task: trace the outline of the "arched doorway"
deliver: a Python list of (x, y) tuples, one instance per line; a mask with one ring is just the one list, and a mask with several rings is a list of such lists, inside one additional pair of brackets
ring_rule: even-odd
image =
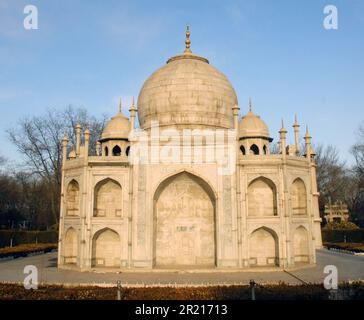
[(246, 154), (245, 148), (242, 144), (240, 147), (240, 150), (243, 156), (244, 155)]
[(256, 230), (251, 234), (249, 244), (249, 253), (250, 251), (249, 260), (249, 264), (252, 266), (274, 266), (279, 264), (278, 260), (278, 241), (276, 233), (272, 230), (264, 227)]
[(309, 250), (308, 233), (306, 229), (302, 225), (295, 230), (294, 235), (294, 262), (297, 263), (308, 263), (309, 261)]
[(156, 192), (154, 198), (154, 264), (158, 267), (215, 267), (215, 196), (209, 185), (205, 181), (198, 177), (187, 172), (183, 172), (167, 179), (161, 183)]
[(253, 144), (250, 148), (250, 154), (253, 155), (259, 155), (259, 149), (257, 145)]
[(95, 234), (92, 245), (92, 267), (120, 267), (121, 252), (120, 239), (119, 235), (114, 231), (108, 228), (102, 230)]
[(114, 156), (120, 156), (121, 154), (121, 149), (117, 144), (112, 150), (113, 157)]
[(78, 239), (76, 230), (74, 228), (70, 227), (67, 231), (65, 235), (64, 242), (64, 263), (67, 264), (75, 264), (77, 263), (78, 249)]

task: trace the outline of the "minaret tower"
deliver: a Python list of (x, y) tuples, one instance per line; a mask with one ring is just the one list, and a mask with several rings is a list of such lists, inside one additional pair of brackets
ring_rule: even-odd
[(133, 96), (131, 108), (129, 109), (130, 115), (130, 131), (131, 131), (135, 129), (135, 121), (137, 109), (135, 106), (134, 99), (134, 98)]
[(295, 150), (296, 156), (299, 156), (300, 152), (299, 137), (299, 131), (300, 125), (298, 123), (297, 118), (297, 114), (295, 117), (295, 122), (293, 126), (295, 135)]
[(284, 127), (284, 122), (282, 118), (282, 126), (279, 132), (280, 136), (280, 152), (283, 156), (284, 158), (286, 155), (286, 137), (287, 131)]

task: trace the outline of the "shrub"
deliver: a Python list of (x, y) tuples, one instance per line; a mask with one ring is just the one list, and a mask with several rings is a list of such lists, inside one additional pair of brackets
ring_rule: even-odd
[[(122, 288), (122, 296), (124, 300), (250, 300), (252, 295), (248, 286), (214, 286), (210, 287), (184, 287)], [(36, 290), (26, 290), (21, 284), (10, 284), (0, 283), (0, 300), (39, 299), (81, 300), (90, 299), (104, 299), (115, 300), (117, 295), (117, 291), (116, 287), (109, 288), (92, 286), (82, 287), (68, 287), (52, 285), (41, 286)], [(324, 288), (322, 284), (296, 285), (289, 285), (282, 283), (278, 285), (258, 285), (256, 288), (256, 300), (329, 300), (330, 292)], [(363, 300), (364, 296), (364, 284), (361, 282), (356, 282), (351, 284), (347, 283), (341, 284), (339, 288), (344, 299), (357, 300)]]
[(331, 222), (327, 223), (323, 229), (326, 230), (356, 230), (360, 228), (352, 222), (349, 222), (343, 221), (339, 223)]
[(43, 252), (48, 253), (46, 252), (50, 252), (54, 249), (57, 249), (57, 244), (23, 244), (18, 246), (1, 248), (0, 251), (0, 258), (3, 258), (11, 256), (18, 257), (22, 257), (26, 256), (31, 253)]
[[(124, 300), (226, 300), (251, 300), (251, 292), (249, 286), (214, 286), (210, 287), (164, 287), (142, 288), (122, 288), (122, 296)], [(25, 290), (23, 286), (14, 284), (0, 284), (0, 300), (5, 299), (9, 300), (24, 299), (55, 299), (68, 300), (83, 299), (108, 299), (115, 300), (117, 293), (116, 288), (88, 287), (80, 287), (42, 286), (36, 290)], [(256, 289), (256, 300), (324, 300), (328, 298), (328, 291), (321, 285), (307, 285), (291, 286), (284, 284), (276, 285), (258, 286)]]
[(324, 244), (327, 248), (332, 249), (330, 248), (337, 249), (346, 250), (357, 253), (363, 253), (364, 251), (364, 244), (362, 243), (352, 243), (348, 242), (350, 243), (324, 243)]
[(12, 245), (15, 246), (22, 244), (39, 243), (57, 243), (58, 239), (58, 233), (55, 231), (29, 231), (7, 230), (0, 230), (0, 248), (10, 246), (11, 240), (13, 238)]
[(348, 230), (324, 230), (326, 229), (322, 230), (322, 234), (323, 242), (328, 242), (332, 243), (345, 242), (364, 243), (364, 229)]

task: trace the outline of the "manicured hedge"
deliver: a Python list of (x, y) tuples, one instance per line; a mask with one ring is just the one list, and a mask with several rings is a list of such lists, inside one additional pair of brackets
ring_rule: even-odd
[[(180, 288), (168, 287), (138, 288), (122, 288), (121, 293), (121, 299), (126, 300), (235, 300), (251, 300), (251, 289), (247, 286), (215, 286), (213, 287), (178, 287)], [(97, 287), (93, 286), (81, 287), (68, 287), (51, 285), (41, 286), (36, 290), (26, 290), (22, 284), (10, 284), (0, 283), (0, 300), (66, 300), (115, 300), (117, 296), (117, 287)], [(329, 300), (331, 295), (330, 291), (326, 290), (323, 285), (316, 284), (291, 286), (284, 284), (272, 285), (257, 286), (255, 294), (257, 300)], [(338, 299), (347, 300), (364, 300), (364, 284), (360, 282), (349, 284), (341, 284), (336, 294)]]
[(10, 246), (11, 240), (13, 238), (12, 245), (14, 246), (22, 244), (41, 243), (58, 243), (58, 233), (55, 231), (28, 231), (6, 230), (0, 230), (0, 248)]
[(336, 249), (348, 251), (355, 253), (364, 253), (364, 244), (362, 243), (354, 243), (350, 242), (342, 243), (325, 243), (324, 241), (324, 246), (330, 249)]
[(13, 247), (10, 247), (0, 248), (0, 258), (4, 258), (11, 257), (15, 258), (24, 257), (28, 256), (29, 254), (38, 253), (46, 253), (50, 252), (55, 249), (57, 249), (57, 244), (41, 244), (37, 243), (39, 244), (24, 244)]
[(345, 242), (364, 243), (364, 229), (358, 229), (356, 230), (322, 230), (322, 234), (323, 242), (328, 242), (332, 243)]

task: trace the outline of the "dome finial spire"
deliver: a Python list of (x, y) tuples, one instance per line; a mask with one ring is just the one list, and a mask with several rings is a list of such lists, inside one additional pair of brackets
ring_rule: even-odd
[(184, 53), (190, 53), (192, 52), (190, 48), (191, 43), (190, 38), (190, 34), (189, 25), (187, 25), (186, 28), (186, 33), (185, 48)]
[(310, 135), (309, 133), (309, 129), (307, 124), (306, 126), (306, 137)]
[(281, 130), (285, 130), (284, 125), (284, 120), (285, 119), (281, 118)]
[(119, 113), (123, 112), (122, 111), (122, 102), (120, 97), (119, 99)]
[(253, 98), (249, 97), (249, 111), (252, 112), (252, 99)]

